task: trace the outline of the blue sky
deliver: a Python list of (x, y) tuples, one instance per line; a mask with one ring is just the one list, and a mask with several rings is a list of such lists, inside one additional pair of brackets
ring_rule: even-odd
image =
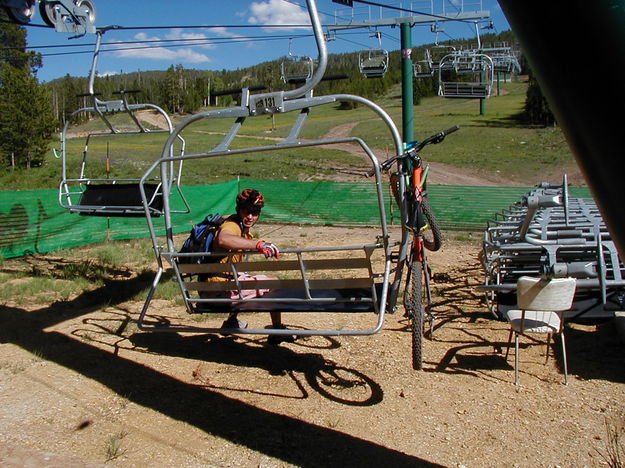
[[(311, 30), (292, 26), (304, 24), (308, 21), (304, 0), (206, 0), (152, 1), (92, 0), (96, 7), (96, 27), (115, 25), (132, 29), (110, 30), (103, 35), (103, 43), (111, 43), (103, 47), (97, 70), (99, 75), (136, 71), (163, 70), (172, 65), (182, 64), (186, 68), (213, 70), (232, 70), (279, 58), (288, 54), (317, 57), (313, 37), (305, 37)], [(80, 38), (70, 39), (71, 34), (55, 32), (54, 29), (28, 26), (28, 43), (44, 55), (44, 66), (37, 75), (41, 81), (47, 81), (69, 74), (73, 76), (86, 76), (90, 69), (95, 35), (88, 34)], [(493, 32), (500, 32), (510, 28), (496, 0), (442, 0), (426, 1), (371, 0), (372, 2), (437, 15), (454, 13), (461, 3), (465, 11), (488, 10), (494, 25)], [(382, 36), (380, 40), (369, 36), (374, 30), (354, 29), (336, 34), (336, 39), (328, 43), (328, 53), (352, 52), (380, 47), (390, 51), (400, 49), (399, 28), (379, 27)], [(355, 8), (350, 9), (328, 0), (316, 0), (322, 24), (346, 23), (349, 14), (356, 20), (388, 18), (409, 15), (396, 9), (381, 8), (354, 2)], [(445, 31), (438, 33), (438, 40), (475, 37), (475, 25), (458, 22), (441, 22), (437, 26)], [(417, 25), (412, 28), (414, 46), (435, 41), (437, 35), (431, 32), (429, 25)], [(31, 24), (44, 24), (38, 12)], [(186, 28), (189, 26), (214, 26), (210, 28)]]

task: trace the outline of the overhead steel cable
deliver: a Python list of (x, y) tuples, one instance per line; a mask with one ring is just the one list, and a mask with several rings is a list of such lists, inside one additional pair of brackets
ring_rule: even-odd
[[(162, 45), (151, 45), (131, 47), (112, 47), (104, 48), (99, 52), (112, 52), (151, 49), (157, 49), (183, 47), (185, 45), (177, 44), (164, 44)], [(219, 39), (197, 43), (190, 45), (197, 47), (197, 46), (213, 44), (223, 44), (241, 42), (248, 42), (257, 40), (259, 38), (249, 37), (242, 38), (227, 38)], [(56, 53), (48, 53), (40, 54), (44, 57), (69, 55), (86, 54), (92, 54), (92, 50), (87, 50), (83, 51), (60, 52)], [(284, 40), (284, 37), (274, 37), (266, 38), (262, 38), (269, 41)]]
[[(277, 39), (300, 38), (310, 37), (310, 34), (304, 34), (296, 35), (291, 34), (287, 35), (281, 35), (243, 36), (227, 38), (221, 37), (212, 38), (208, 37), (198, 38), (168, 39), (135, 40), (129, 41), (102, 42), (102, 46), (113, 46), (129, 44), (148, 44), (185, 43), (182, 45), (195, 45), (195, 43), (201, 44), (216, 41), (231, 41), (236, 42), (240, 39), (248, 39), (252, 40), (259, 39)], [(64, 44), (27, 46), (28, 49), (63, 48), (86, 47), (93, 47), (96, 43), (85, 43), (81, 44)], [(18, 47), (0, 47), (0, 50), (18, 49)]]

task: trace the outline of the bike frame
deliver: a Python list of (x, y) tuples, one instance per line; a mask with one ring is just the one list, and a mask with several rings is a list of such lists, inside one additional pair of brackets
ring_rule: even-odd
[[(427, 299), (428, 307), (423, 309), (426, 318), (430, 323), (431, 329), (433, 326), (433, 317), (429, 312), (429, 305), (431, 302), (430, 275), (424, 239), (424, 231), (428, 228), (418, 229), (408, 225), (404, 228), (411, 231), (413, 236), (410, 249), (410, 254), (408, 260), (408, 270), (406, 274), (406, 287), (408, 286), (412, 269), (410, 267), (414, 261), (421, 262), (422, 266), (424, 291)], [(407, 181), (407, 186), (410, 190), (411, 196), (407, 197), (406, 203), (409, 207), (409, 213), (414, 213), (418, 216), (425, 216), (422, 211), (422, 204), (424, 199), (427, 194), (426, 188), (427, 168), (423, 168), (420, 158), (416, 162), (411, 160), (413, 167), (409, 167), (407, 172), (410, 176)]]

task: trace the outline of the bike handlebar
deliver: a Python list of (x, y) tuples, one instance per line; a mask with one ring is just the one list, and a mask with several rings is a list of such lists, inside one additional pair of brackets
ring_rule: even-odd
[[(410, 158), (414, 160), (418, 160), (418, 154), (423, 148), (429, 144), (437, 144), (443, 141), (446, 136), (460, 129), (458, 125), (449, 128), (427, 138), (420, 142), (413, 142), (409, 144), (409, 146), (404, 153), (391, 157), (380, 164), (380, 167), (383, 172), (387, 172), (395, 161)], [(376, 171), (372, 170), (367, 173), (367, 176), (373, 176)]]
[[(419, 143), (414, 147), (417, 153), (420, 150), (428, 144), (432, 143), (433, 144), (437, 144), (443, 141), (446, 136), (456, 131), (460, 128), (458, 125), (456, 125), (450, 128), (449, 128), (427, 138), (420, 143)], [(411, 149), (413, 148), (408, 148)]]

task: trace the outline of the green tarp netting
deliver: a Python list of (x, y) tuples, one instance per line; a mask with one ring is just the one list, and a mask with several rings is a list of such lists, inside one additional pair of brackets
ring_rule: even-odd
[[(267, 201), (262, 218), (263, 222), (339, 225), (379, 225), (380, 215), (374, 182), (355, 183), (320, 181), (313, 182), (271, 181), (242, 179), (218, 184), (182, 187), (182, 191), (192, 209), (192, 213), (171, 215), (175, 233), (188, 231), (193, 223), (199, 222), (209, 213), (230, 213), (234, 211), (234, 200), (240, 189), (252, 187), (263, 192)], [(0, 256), (7, 258), (52, 251), (105, 241), (149, 237), (146, 220), (142, 218), (93, 217), (73, 214), (59, 206), (57, 190), (31, 190), (33, 191), (0, 192)], [(428, 187), (429, 201), (443, 229), (482, 230), (493, 215), (518, 201), (522, 195), (529, 191), (531, 187), (489, 187), (433, 185)], [(398, 211), (386, 185), (384, 191), (387, 223), (399, 224)], [(591, 194), (587, 188), (570, 188), (570, 197), (588, 198)], [(158, 236), (164, 234), (162, 218), (154, 218)], [(174, 209), (183, 207), (181, 200), (174, 196), (171, 203)]]

